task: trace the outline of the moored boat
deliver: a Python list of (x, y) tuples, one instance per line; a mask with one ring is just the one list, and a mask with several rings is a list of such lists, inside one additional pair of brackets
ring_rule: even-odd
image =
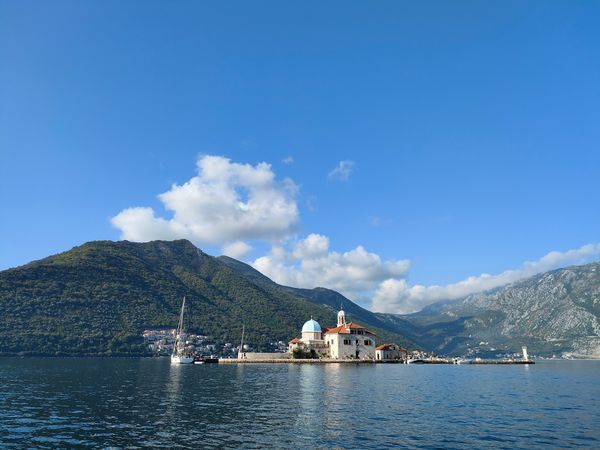
[(171, 364), (190, 364), (194, 363), (194, 358), (190, 355), (172, 355), (171, 358)]
[(408, 359), (406, 362), (406, 364), (425, 364), (425, 360), (418, 358), (414, 359)]
[(184, 332), (184, 322), (185, 302), (186, 300), (184, 296), (180, 313), (179, 321), (175, 336), (175, 341), (171, 358), (171, 364), (194, 364), (194, 357), (191, 352), (186, 349), (186, 340), (187, 336)]

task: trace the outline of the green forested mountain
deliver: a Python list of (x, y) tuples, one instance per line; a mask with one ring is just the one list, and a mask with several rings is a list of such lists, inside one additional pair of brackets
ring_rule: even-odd
[(0, 272), (0, 354), (51, 355), (138, 355), (146, 353), (140, 334), (147, 327), (175, 327), (182, 296), (186, 296), (190, 305), (189, 330), (208, 335), (217, 343), (239, 342), (242, 324), (246, 325), (247, 341), (262, 349), (269, 342), (297, 336), (303, 323), (312, 316), (324, 326), (334, 325), (338, 308), (342, 305), (351, 319), (368, 327), (377, 333), (380, 341), (393, 341), (410, 348), (418, 347), (444, 354), (457, 355), (473, 352), (484, 356), (520, 350), (520, 345), (528, 345), (533, 354), (566, 354), (600, 357), (600, 263), (551, 271), (505, 287), (453, 301), (434, 304), (418, 313), (403, 316), (373, 313), (355, 304), (337, 292), (324, 288), (300, 289), (278, 285), (245, 263), (223, 256), (215, 258), (204, 253), (185, 240), (142, 243), (100, 241), (87, 243), (72, 250), (18, 267)]
[(142, 243), (102, 241), (90, 242), (66, 252), (18, 267), (0, 272), (0, 354), (83, 355), (124, 355), (145, 353), (140, 331), (149, 327), (175, 327), (182, 296), (186, 296), (190, 305), (190, 330), (209, 335), (218, 343), (239, 341), (243, 322), (246, 326), (247, 340), (260, 348), (271, 340), (286, 340), (297, 335), (303, 323), (312, 316), (325, 326), (335, 324), (337, 307), (342, 303), (352, 319), (371, 327), (385, 340), (394, 340), (405, 345), (412, 344), (396, 332), (397, 328), (354, 304), (336, 292), (325, 289), (301, 290), (278, 285), (243, 263), (226, 257), (215, 258), (204, 253), (185, 240)]

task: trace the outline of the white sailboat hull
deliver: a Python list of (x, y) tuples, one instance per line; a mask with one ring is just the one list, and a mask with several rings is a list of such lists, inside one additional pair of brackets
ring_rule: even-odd
[(181, 355), (172, 355), (171, 358), (171, 364), (193, 364), (194, 360), (195, 359), (191, 356)]

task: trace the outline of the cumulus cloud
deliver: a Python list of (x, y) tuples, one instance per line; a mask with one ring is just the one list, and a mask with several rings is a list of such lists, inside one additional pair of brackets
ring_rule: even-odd
[[(343, 253), (331, 250), (329, 237), (318, 234), (311, 234), (301, 240), (290, 240), (300, 219), (296, 200), (298, 188), (290, 179), (277, 180), (271, 166), (264, 162), (254, 165), (236, 163), (225, 157), (206, 155), (197, 160), (197, 175), (181, 185), (176, 184), (158, 197), (170, 215), (162, 218), (151, 207), (133, 207), (125, 209), (111, 219), (111, 224), (121, 231), (121, 238), (133, 241), (166, 240), (186, 238), (198, 244), (221, 245), (223, 254), (239, 259), (246, 257), (252, 249), (247, 240), (267, 241), (272, 247), (268, 254), (257, 259), (252, 263), (255, 268), (281, 284), (307, 288), (321, 286), (337, 290), (353, 300), (371, 304), (373, 311), (399, 313), (415, 312), (436, 301), (455, 299), (514, 282), (533, 275), (567, 265), (582, 263), (600, 255), (600, 244), (591, 244), (563, 252), (553, 251), (537, 260), (523, 263), (519, 268), (496, 274), (484, 274), (446, 285), (411, 285), (405, 280), (410, 264), (408, 260), (384, 260), (360, 246)], [(329, 173), (330, 178), (347, 181), (352, 171), (354, 162), (345, 160)], [(375, 217), (372, 225), (378, 225), (382, 222)]]
[(334, 289), (354, 300), (364, 298), (368, 295), (384, 280), (404, 276), (409, 268), (409, 262), (405, 260), (394, 260), (382, 261), (377, 254), (368, 252), (361, 245), (345, 253), (340, 253), (330, 250), (329, 237), (317, 234), (312, 234), (297, 242), (289, 249), (279, 246), (274, 246), (269, 254), (255, 260), (252, 265), (258, 270), (280, 284), (298, 287), (311, 288), (320, 286)]
[(111, 224), (122, 231), (122, 238), (137, 242), (155, 239), (164, 240), (169, 240), (175, 238), (170, 222), (162, 218), (156, 217), (152, 208), (146, 207), (132, 207), (122, 211), (116, 216), (111, 219)]
[(241, 259), (245, 257), (252, 249), (250, 245), (243, 241), (237, 241), (224, 245), (221, 250), (222, 254), (236, 259)]
[(174, 184), (170, 190), (157, 196), (166, 209), (172, 212), (172, 219), (158, 217), (153, 209), (148, 207), (137, 207), (125, 209), (111, 219), (111, 223), (121, 231), (121, 238), (134, 241), (186, 238), (198, 243), (217, 244), (232, 243), (230, 248), (239, 251), (243, 249), (238, 241), (257, 239), (272, 241), (288, 237), (294, 230), (300, 218), (296, 202), (297, 186), (289, 179), (277, 181), (270, 165), (264, 162), (254, 165), (236, 163), (222, 156), (204, 155), (197, 160), (197, 175), (181, 185)]
[(391, 278), (382, 282), (377, 289), (373, 298), (373, 310), (378, 312), (403, 313), (409, 313), (417, 311), (430, 304), (442, 300), (458, 299), (465, 296), (508, 284), (546, 271), (573, 264), (582, 264), (600, 255), (600, 244), (588, 244), (576, 249), (569, 250), (564, 252), (552, 251), (536, 261), (527, 261), (519, 268), (505, 271), (497, 275), (485, 274), (469, 277), (459, 282), (443, 286), (435, 285), (428, 286), (418, 285), (411, 286), (403, 279)]
[(337, 167), (330, 171), (328, 175), (329, 179), (341, 181), (348, 181), (352, 172), (354, 168), (354, 162), (350, 160), (343, 160), (339, 162)]

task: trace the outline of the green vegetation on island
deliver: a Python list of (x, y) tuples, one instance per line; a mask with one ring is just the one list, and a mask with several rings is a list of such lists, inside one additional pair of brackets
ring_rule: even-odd
[(207, 335), (217, 343), (239, 342), (243, 323), (246, 328), (246, 341), (263, 350), (269, 342), (289, 339), (297, 335), (303, 323), (312, 316), (323, 324), (335, 324), (336, 309), (318, 297), (327, 293), (339, 303), (340, 297), (355, 319), (375, 328), (382, 338), (393, 339), (407, 345), (408, 341), (389, 327), (377, 328), (383, 322), (337, 293), (326, 290), (298, 290), (278, 285), (241, 262), (224, 257), (216, 258), (205, 254), (187, 240), (142, 243), (102, 241), (90, 242), (66, 252), (15, 268), (0, 272), (0, 355), (97, 355), (114, 356), (143, 355), (148, 353), (141, 335), (145, 328), (175, 327), (182, 296), (186, 296), (190, 304), (188, 330)]

